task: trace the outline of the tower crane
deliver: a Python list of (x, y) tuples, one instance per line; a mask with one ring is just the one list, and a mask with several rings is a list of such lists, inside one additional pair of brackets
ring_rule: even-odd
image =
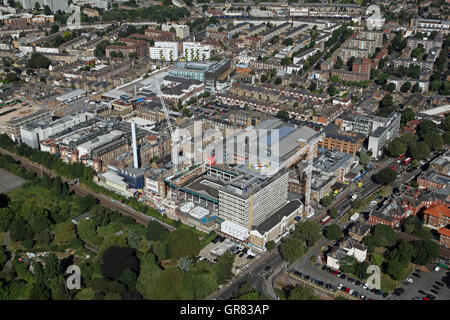
[(313, 163), (313, 158), (314, 150), (319, 142), (325, 137), (325, 133), (322, 132), (312, 137), (313, 138), (306, 142), (308, 143), (297, 152), (300, 157), (307, 152), (307, 165), (305, 169), (306, 177), (305, 203), (305, 215), (308, 216), (313, 213), (313, 209), (310, 204), (311, 196), (312, 173)]
[(156, 79), (152, 82), (155, 87), (156, 93), (160, 100), (160, 102), (163, 108), (163, 110), (165, 117), (169, 130), (171, 136), (172, 142), (171, 147), (172, 145), (172, 160), (174, 169), (174, 173), (178, 173), (178, 159), (175, 159), (174, 154), (176, 152), (176, 148), (175, 147), (178, 143), (178, 138), (175, 136), (174, 131), (171, 124), (169, 114), (164, 100), (162, 94), (160, 86), (161, 86), (161, 82)]

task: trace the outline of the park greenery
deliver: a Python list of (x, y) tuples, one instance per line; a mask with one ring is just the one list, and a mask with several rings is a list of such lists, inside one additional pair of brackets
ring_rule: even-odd
[[(429, 239), (427, 231), (420, 231), (421, 235), (428, 239), (422, 239), (408, 242), (400, 238), (392, 227), (382, 224), (378, 224), (372, 228), (371, 233), (363, 239), (363, 243), (368, 246), (368, 251), (371, 255), (370, 260), (371, 262), (380, 266), (383, 273), (387, 274), (394, 280), (402, 280), (409, 272), (411, 263), (418, 265), (426, 265), (433, 262), (439, 255), (439, 244)], [(423, 226), (415, 219), (409, 219), (404, 227), (410, 229), (409, 225), (414, 225), (414, 228)]]
[[(407, 133), (392, 140), (386, 147), (387, 155), (391, 157), (397, 157), (406, 153), (411, 158), (418, 161), (430, 158), (430, 151), (437, 151), (442, 149), (444, 145), (448, 145), (450, 142), (450, 116), (448, 116), (441, 122), (440, 126), (430, 120), (424, 120), (416, 127), (416, 134)], [(402, 114), (402, 121), (405, 122), (413, 120), (415, 116), (407, 108)]]
[(284, 260), (290, 263), (292, 263), (302, 256), (307, 252), (308, 248), (312, 247), (321, 237), (321, 230), (319, 224), (316, 222), (308, 220), (297, 224), (295, 230), (288, 236), (282, 240), (280, 245), (278, 249), (283, 259)]
[[(216, 290), (218, 285), (227, 282), (232, 276), (231, 270), (234, 260), (234, 254), (228, 253), (219, 258), (215, 265), (207, 261), (197, 261), (196, 257), (201, 247), (201, 237), (187, 226), (179, 226), (175, 231), (169, 232), (157, 222), (150, 222), (147, 227), (138, 224), (131, 218), (99, 205), (97, 200), (91, 196), (81, 197), (70, 192), (68, 186), (58, 177), (52, 179), (45, 173), (40, 177), (21, 168), (11, 157), (1, 156), (0, 161), (1, 167), (21, 176), (29, 180), (22, 187), (0, 197), (0, 232), (9, 231), (10, 239), (8, 251), (14, 253), (15, 257), (9, 267), (5, 264), (10, 254), (0, 253), (0, 299), (50, 299), (54, 300), (83, 299), (113, 300), (126, 299), (201, 299)], [(80, 266), (82, 277), (80, 290), (67, 290), (65, 283), (65, 272), (68, 266), (73, 264)], [(81, 220), (76, 224), (71, 220), (88, 211), (91, 218)], [(36, 257), (28, 257), (25, 252), (34, 252)]]

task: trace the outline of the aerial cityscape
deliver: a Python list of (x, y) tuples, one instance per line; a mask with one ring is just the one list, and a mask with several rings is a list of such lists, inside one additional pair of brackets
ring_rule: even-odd
[[(450, 17), (450, 0), (282, 0), (273, 2), (229, 0), (0, 0), (0, 300), (211, 300), (229, 301), (224, 310), (187, 304), (177, 311), (180, 315), (264, 315), (277, 300), (450, 300)], [(231, 305), (248, 300), (261, 301), (256, 305)]]

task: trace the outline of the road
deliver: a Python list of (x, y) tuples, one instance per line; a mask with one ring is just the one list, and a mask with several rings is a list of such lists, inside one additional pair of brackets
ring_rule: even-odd
[(239, 286), (247, 282), (251, 283), (255, 287), (258, 292), (262, 293), (274, 298), (274, 295), (272, 287), (272, 278), (268, 275), (267, 281), (263, 273), (266, 266), (270, 266), (274, 271), (273, 275), (277, 272), (282, 261), (281, 257), (276, 249), (275, 251), (266, 252), (259, 256), (259, 258), (252, 263), (247, 270), (242, 273), (237, 275), (231, 279), (231, 285), (229, 286), (225, 285), (219, 290), (207, 297), (206, 300), (216, 299), (223, 300), (231, 299), (234, 293), (238, 291)]

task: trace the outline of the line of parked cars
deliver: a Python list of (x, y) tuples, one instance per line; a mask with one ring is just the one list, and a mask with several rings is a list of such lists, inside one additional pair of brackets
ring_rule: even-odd
[[(379, 289), (373, 288), (367, 283), (363, 283), (362, 281), (356, 280), (350, 277), (348, 277), (343, 273), (337, 270), (334, 270), (326, 266), (322, 267), (322, 269), (331, 273), (341, 279), (349, 282), (356, 286), (363, 287), (361, 288), (365, 290), (384, 298), (387, 298), (389, 295), (381, 290)], [(362, 299), (366, 299), (367, 297), (366, 297), (358, 292), (351, 289), (347, 288), (342, 284), (342, 287), (343, 291), (353, 295)], [(368, 298), (370, 300), (372, 298)], [(339, 290), (339, 285), (338, 288)]]
[(317, 285), (329, 290), (333, 292), (336, 291), (336, 287), (333, 285), (314, 278), (309, 275), (303, 273), (295, 270), (295, 271), (292, 272), (303, 279), (311, 281), (313, 283), (317, 284)]

